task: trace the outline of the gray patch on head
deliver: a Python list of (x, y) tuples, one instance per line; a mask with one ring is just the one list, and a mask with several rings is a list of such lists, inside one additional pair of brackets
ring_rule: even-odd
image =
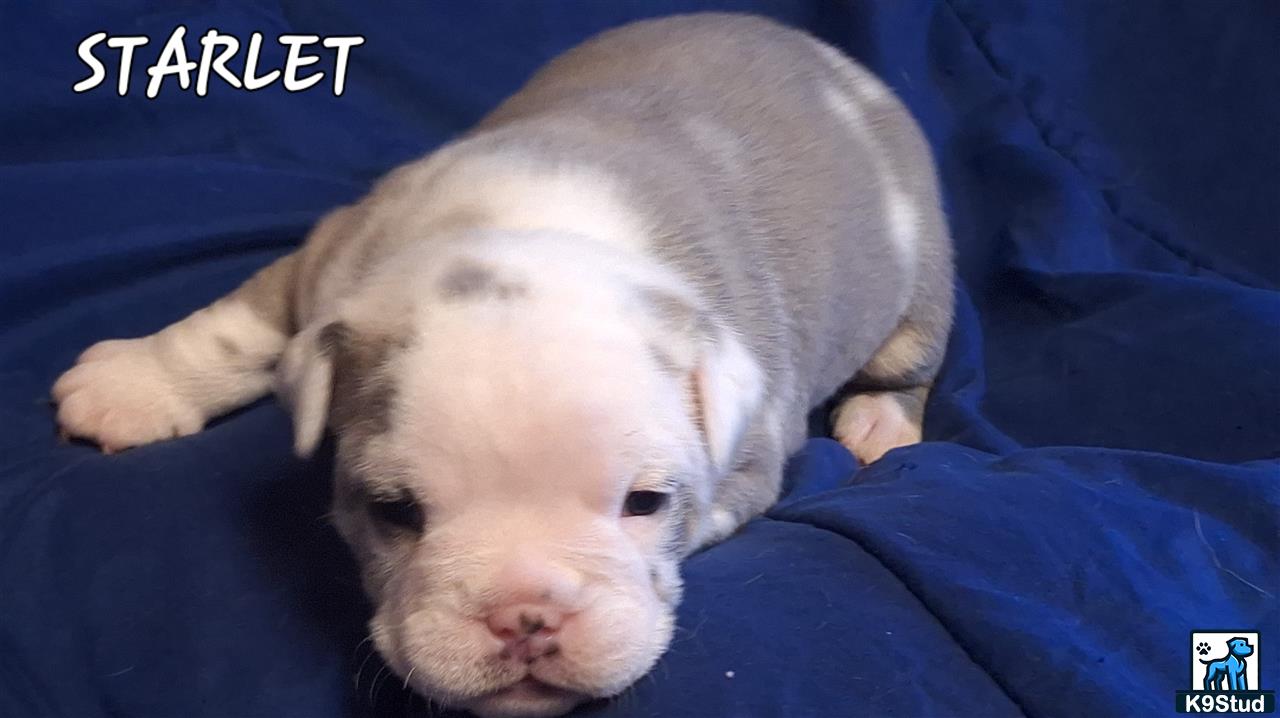
[(640, 287), (638, 291), (640, 298), (647, 308), (658, 318), (666, 322), (677, 325), (690, 324), (695, 313), (694, 307), (686, 300), (672, 293), (652, 287)]
[(391, 427), (391, 415), (396, 398), (396, 387), (386, 368), (395, 354), (407, 348), (409, 341), (407, 337), (388, 334), (359, 332), (342, 322), (334, 322), (322, 328), (317, 339), (320, 350), (332, 357), (334, 365), (330, 420), (335, 429), (346, 438), (361, 445), (373, 436), (387, 432)]
[(471, 260), (460, 260), (449, 269), (440, 280), (439, 287), (443, 297), (448, 300), (459, 300), (489, 298), (507, 300), (528, 295), (528, 288), (522, 284), (501, 279), (491, 269)]
[(663, 372), (672, 376), (681, 376), (687, 369), (680, 366), (668, 352), (656, 344), (651, 342), (646, 345), (646, 349), (653, 363)]
[(649, 314), (667, 327), (678, 330), (687, 330), (693, 327), (696, 314), (695, 308), (687, 301), (673, 293), (652, 287), (642, 286), (637, 289), (637, 293), (640, 303)]
[(645, 312), (669, 332), (697, 341), (714, 342), (717, 334), (714, 324), (706, 313), (702, 311), (689, 300), (666, 290), (641, 285), (637, 290), (638, 299)]
[(337, 354), (352, 335), (348, 326), (342, 322), (332, 322), (321, 328), (316, 340), (318, 348), (322, 353), (333, 356)]
[(500, 300), (508, 300), (528, 295), (528, 289), (525, 285), (508, 282), (502, 282), (497, 284), (493, 288), (493, 296)]
[(487, 290), (494, 281), (493, 273), (485, 267), (469, 262), (460, 262), (452, 267), (441, 279), (440, 288), (448, 298), (460, 298), (472, 295)]

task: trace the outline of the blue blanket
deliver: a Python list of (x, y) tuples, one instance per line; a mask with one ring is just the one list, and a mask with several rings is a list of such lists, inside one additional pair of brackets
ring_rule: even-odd
[[(44, 3), (0, 1), (0, 606), (0, 716), (400, 716), (426, 710), (362, 643), (367, 615), (351, 560), (325, 520), (330, 458), (292, 459), (287, 415), (271, 400), (232, 414), (198, 435), (113, 456), (56, 440), (47, 387), (95, 339), (147, 334), (207, 303), (298, 243), (322, 210), (357, 197), (383, 171), (426, 152), (467, 127), (545, 60), (596, 31), (640, 16), (709, 7), (758, 11), (814, 32), (870, 65), (917, 114), (935, 150), (960, 259), (959, 313), (945, 368), (927, 410), (926, 441), (863, 468), (820, 432), (791, 463), (785, 500), (729, 541), (691, 558), (676, 642), (652, 674), (620, 698), (581, 709), (588, 716), (1048, 716), (1173, 714), (1174, 691), (1188, 688), (1192, 629), (1259, 629), (1262, 687), (1280, 684), (1280, 131), (1280, 14), (1273, 3), (1035, 2), (997, 0), (516, 2), (351, 3), (305, 1)], [(345, 91), (235, 90), (217, 81), (204, 98), (169, 81), (149, 100), (144, 72), (176, 25), (186, 25), (192, 55), (209, 27), (247, 40), (251, 32), (366, 36), (352, 53)], [(77, 95), (71, 86), (90, 74), (75, 48), (94, 31), (153, 38), (136, 56), (129, 94), (115, 94), (115, 68), (101, 87)], [(269, 41), (261, 66), (278, 68), (283, 52)]]

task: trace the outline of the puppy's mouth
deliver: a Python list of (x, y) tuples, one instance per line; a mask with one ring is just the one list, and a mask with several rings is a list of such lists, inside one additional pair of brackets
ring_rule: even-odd
[(554, 685), (531, 675), (527, 675), (514, 683), (469, 702), (468, 708), (479, 716), (553, 716), (560, 715), (590, 698), (584, 694)]
[(531, 675), (527, 675), (516, 683), (501, 690), (497, 693), (512, 693), (518, 695), (525, 695), (533, 697), (560, 698), (567, 698), (577, 696), (574, 692), (543, 681)]

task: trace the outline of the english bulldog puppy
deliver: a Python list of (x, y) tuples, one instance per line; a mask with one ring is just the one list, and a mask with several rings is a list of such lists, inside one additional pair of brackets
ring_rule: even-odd
[(942, 356), (952, 317), (951, 249), (928, 147), (908, 113), (887, 87), (835, 49), (805, 34), (750, 15), (702, 14), (638, 22), (603, 33), (554, 60), (465, 136), (387, 175), (365, 198), (320, 220), (302, 247), (263, 269), (234, 292), (153, 335), (92, 345), (53, 387), (61, 429), (112, 451), (198, 432), (205, 422), (276, 389), (294, 413), (296, 453), (310, 455), (329, 428), (336, 436), (335, 521), (359, 562), (376, 611), (370, 625), (375, 647), (406, 683), (435, 701), (486, 716), (551, 716), (592, 698), (614, 696), (647, 672), (668, 646), (681, 593), (680, 561), (766, 510), (778, 497), (784, 461), (806, 438), (806, 413), (846, 385), (853, 388), (834, 414), (834, 435), (865, 463), (921, 438), (922, 407)]

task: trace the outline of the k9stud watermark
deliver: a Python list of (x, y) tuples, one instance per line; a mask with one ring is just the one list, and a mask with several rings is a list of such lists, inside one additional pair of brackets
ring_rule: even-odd
[(1190, 667), (1190, 690), (1176, 692), (1176, 712), (1181, 713), (1224, 714), (1260, 714), (1275, 712), (1275, 696), (1273, 690), (1263, 690), (1260, 681), (1260, 659), (1261, 641), (1259, 632), (1235, 630), (1204, 630), (1191, 632), (1189, 645)]

